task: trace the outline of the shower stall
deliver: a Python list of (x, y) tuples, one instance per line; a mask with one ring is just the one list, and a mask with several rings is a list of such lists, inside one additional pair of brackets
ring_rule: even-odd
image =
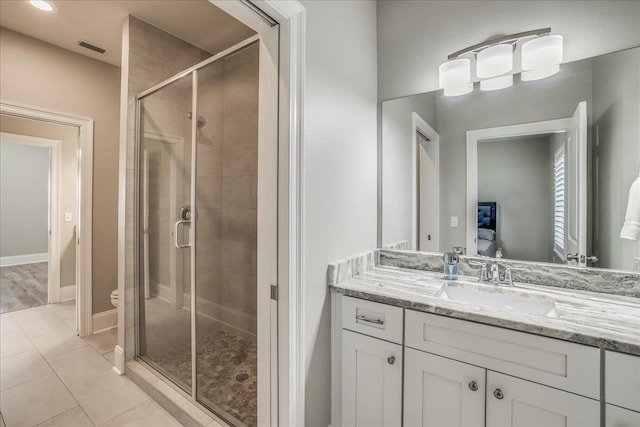
[(203, 62), (144, 92), (137, 97), (136, 155), (138, 160), (136, 222), (137, 231), (136, 292), (136, 356), (197, 401), (233, 425), (257, 425), (257, 268), (259, 47), (256, 36)]

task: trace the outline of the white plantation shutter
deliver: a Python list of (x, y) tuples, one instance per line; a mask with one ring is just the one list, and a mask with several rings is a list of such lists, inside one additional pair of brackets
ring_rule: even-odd
[(565, 255), (565, 238), (566, 234), (565, 227), (565, 150), (563, 145), (556, 152), (554, 158), (554, 226), (553, 232), (554, 250), (563, 256)]

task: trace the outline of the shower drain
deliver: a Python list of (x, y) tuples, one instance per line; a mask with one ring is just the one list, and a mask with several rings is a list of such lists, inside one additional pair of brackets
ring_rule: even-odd
[(243, 382), (247, 381), (250, 377), (250, 374), (246, 373), (240, 373), (235, 376), (235, 380), (239, 382)]

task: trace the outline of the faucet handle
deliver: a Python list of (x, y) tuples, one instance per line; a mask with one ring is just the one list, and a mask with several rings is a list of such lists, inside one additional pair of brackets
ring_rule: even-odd
[(519, 265), (515, 264), (517, 265), (506, 266), (505, 269), (505, 274), (504, 281), (507, 286), (509, 286), (513, 287), (512, 271), (519, 271), (526, 270), (526, 267), (522, 265)]
[(488, 276), (487, 263), (473, 260), (469, 260), (468, 263), (472, 266), (481, 267), (481, 270), (478, 282), (483, 283), (487, 282), (488, 280)]

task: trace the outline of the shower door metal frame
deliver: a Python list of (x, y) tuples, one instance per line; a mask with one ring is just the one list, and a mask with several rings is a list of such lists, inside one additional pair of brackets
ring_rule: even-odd
[[(135, 149), (135, 162), (137, 169), (135, 176), (135, 188), (138, 193), (134, 200), (134, 237), (135, 245), (138, 249), (134, 257), (135, 301), (135, 358), (140, 358), (140, 297), (141, 287), (144, 283), (144, 270), (141, 259), (144, 255), (140, 249), (140, 214), (143, 201), (140, 189), (143, 157), (142, 152), (141, 101), (147, 97), (187, 76), (191, 75), (192, 93), (192, 102), (191, 111), (194, 118), (198, 118), (198, 71), (217, 61), (235, 53), (254, 44), (260, 43), (261, 38), (259, 33), (179, 73), (144, 91), (136, 96)], [(190, 304), (191, 362), (191, 390), (188, 399), (198, 406), (219, 416), (215, 411), (199, 402), (197, 396), (197, 353), (196, 348), (197, 342), (197, 269), (196, 247), (197, 177), (197, 150), (198, 120), (191, 120), (191, 165), (190, 200), (192, 219), (189, 224), (190, 274), (190, 289), (191, 293)], [(177, 383), (154, 364), (144, 360), (140, 360), (157, 371), (162, 377), (183, 390)], [(234, 421), (221, 418), (223, 422), (231, 423)], [(275, 395), (277, 401), (277, 381)], [(277, 350), (275, 356), (277, 362)], [(271, 377), (270, 383), (274, 382)], [(277, 413), (277, 402), (275, 412)], [(273, 416), (268, 417), (273, 420)]]

